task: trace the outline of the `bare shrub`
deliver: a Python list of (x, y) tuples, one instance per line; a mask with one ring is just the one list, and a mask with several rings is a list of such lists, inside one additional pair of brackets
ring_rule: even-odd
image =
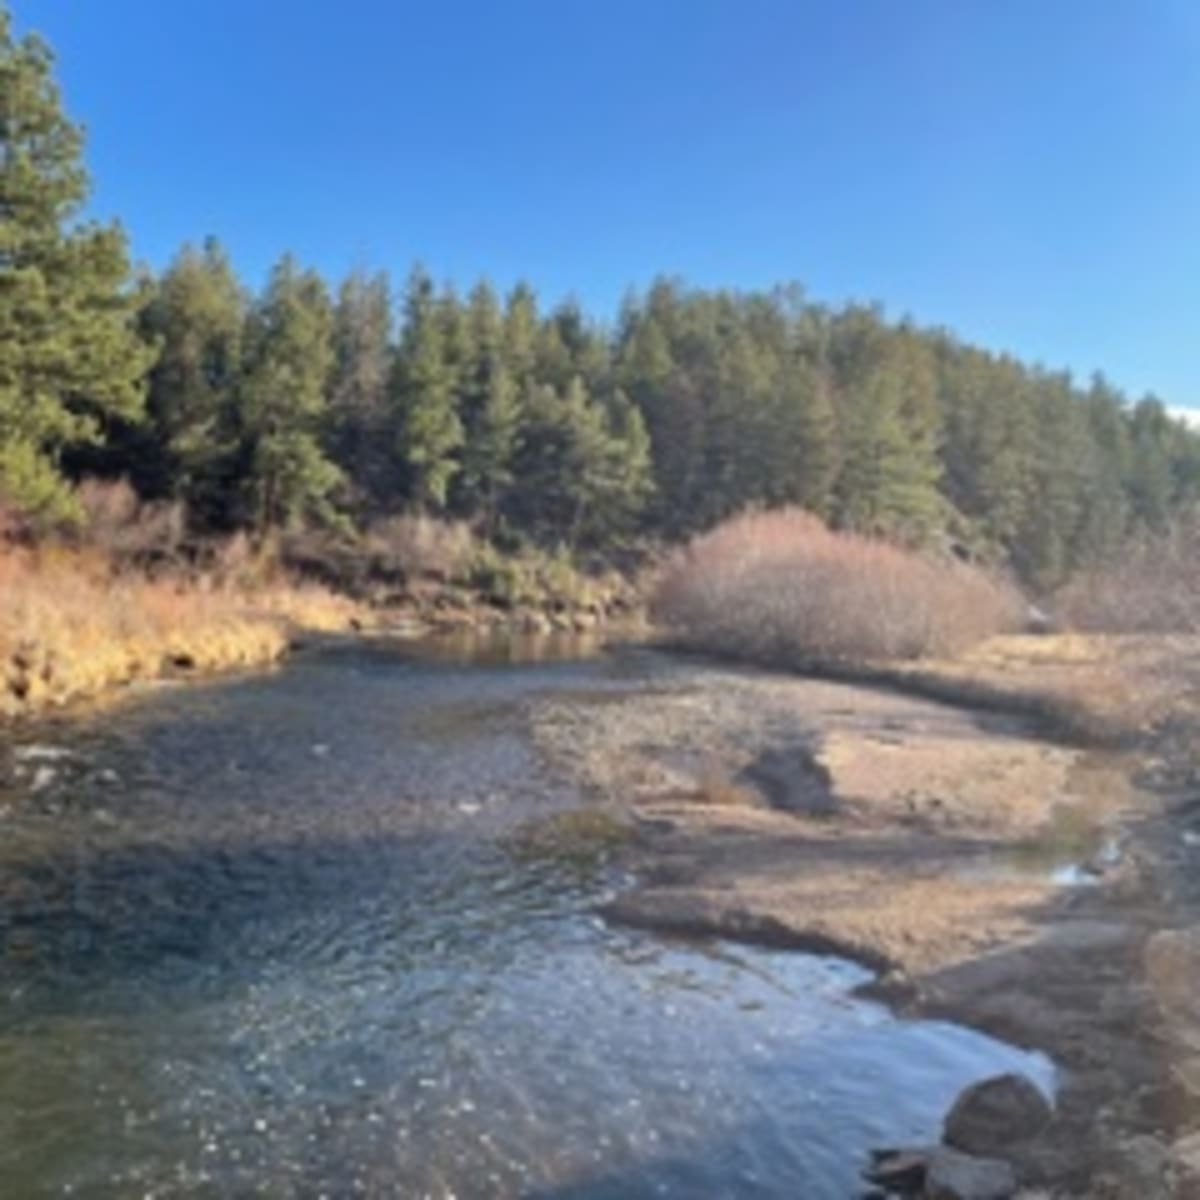
[(80, 536), (85, 544), (101, 552), (117, 563), (172, 557), (177, 551), (185, 533), (185, 514), (182, 504), (169, 502), (143, 503), (126, 480), (112, 482), (95, 479), (84, 479), (77, 488), (77, 496), (85, 517)]
[(476, 539), (467, 523), (440, 520), (426, 515), (402, 515), (387, 518), (372, 525), (366, 536), (366, 548), (374, 566), (383, 573), (402, 575), (409, 578), (424, 577), (446, 581), (462, 576), (477, 551)]
[(1179, 523), (1163, 535), (1139, 538), (1124, 548), (1111, 562), (1076, 577), (1059, 595), (1056, 602), (1061, 619), (1072, 628), (1087, 632), (1126, 633), (1200, 633), (1200, 517)]
[(0, 550), (5, 544), (29, 540), (33, 532), (31, 523), (27, 515), (16, 505), (12, 503), (0, 491)]
[(818, 518), (799, 509), (740, 515), (696, 539), (664, 568), (653, 603), (654, 616), (671, 626), (689, 645), (769, 663), (781, 662), (793, 665), (903, 659), (958, 652), (990, 635), (1019, 628), (1025, 608), (1016, 589), (979, 569), (951, 559), (936, 558), (856, 535), (830, 531)]

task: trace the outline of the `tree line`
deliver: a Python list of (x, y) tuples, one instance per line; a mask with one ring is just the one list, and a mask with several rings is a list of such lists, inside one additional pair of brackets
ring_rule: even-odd
[(398, 290), (384, 273), (355, 272), (334, 285), (285, 254), (260, 291), (248, 290), (217, 240), (183, 248), (161, 273), (134, 272), (121, 228), (79, 220), (88, 192), (80, 131), (63, 113), (48, 48), (34, 36), (17, 40), (0, 8), (0, 491), (8, 506), (43, 524), (72, 519), (72, 482), (84, 475), (126, 476), (145, 499), (181, 501), (196, 534), (245, 529), (262, 538), (282, 529), (317, 526), (347, 534), (398, 511), (462, 518), (500, 546), (528, 543), (602, 557), (647, 539), (679, 540), (747, 507), (804, 506), (836, 526), (1011, 564), (1028, 582), (1047, 588), (1110, 553), (1133, 532), (1162, 529), (1200, 497), (1200, 440), (1151, 396), (1132, 402), (1099, 375), (1086, 383), (968, 345), (943, 330), (890, 320), (878, 306), (815, 304), (795, 285), (760, 293), (693, 289), (668, 278), (628, 297), (613, 322), (598, 322), (572, 300), (546, 307), (527, 283), (501, 295), (485, 280), (463, 294), (415, 267)]

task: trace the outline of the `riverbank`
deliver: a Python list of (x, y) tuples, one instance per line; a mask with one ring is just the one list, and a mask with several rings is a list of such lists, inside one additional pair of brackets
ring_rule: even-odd
[(524, 582), (524, 591), (509, 596), (491, 588), (420, 576), (362, 594), (332, 586), (276, 563), (248, 558), (231, 565), (218, 562), (202, 567), (166, 566), (153, 571), (128, 565), (104, 553), (63, 546), (20, 547), (0, 545), (0, 719), (33, 716), (78, 700), (97, 698), (138, 681), (203, 675), (267, 666), (283, 658), (291, 645), (309, 635), (373, 630), (395, 636), (587, 633), (608, 625), (637, 626), (640, 605), (635, 587), (617, 574), (594, 580), (561, 571), (557, 584)]
[[(1051, 1055), (1061, 1070), (1057, 1114), (1051, 1129), (1014, 1156), (1023, 1181), (1059, 1198), (1187, 1196), (1184, 1161), (1200, 1112), (1192, 993), (1200, 957), (1170, 932), (1200, 920), (1200, 815), (1186, 793), (1193, 785), (1192, 646), (1151, 640), (1005, 639), (952, 664), (919, 663), (888, 672), (888, 690), (700, 665), (670, 685), (617, 704), (555, 699), (533, 712), (537, 740), (548, 762), (631, 821), (637, 834), (629, 857), (639, 885), (610, 906), (612, 919), (679, 934), (713, 935), (845, 954), (880, 973), (870, 992), (906, 1014), (948, 1017)], [(982, 710), (927, 700), (932, 687), (948, 698), (984, 700)]]
[(295, 631), (332, 631), (350, 629), (360, 618), (359, 606), (322, 588), (283, 581), (221, 586), (202, 580), (171, 576), (155, 577), (114, 571), (103, 558), (76, 553), (6, 549), (0, 562), (3, 611), (0, 615), (0, 717), (29, 716), (78, 699), (94, 697), (133, 682), (175, 674), (203, 673), (265, 665), (283, 656)]

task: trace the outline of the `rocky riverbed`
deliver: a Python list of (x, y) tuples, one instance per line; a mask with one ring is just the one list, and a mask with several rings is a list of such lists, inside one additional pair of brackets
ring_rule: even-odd
[[(578, 640), (416, 643), (369, 640), (316, 643), (270, 674), (129, 691), (122, 702), (11, 728), (0, 744), (0, 1195), (89, 1197), (242, 1195), (592, 1200), (647, 1196), (838, 1200), (858, 1194), (872, 1148), (936, 1142), (944, 1115), (965, 1087), (1001, 1072), (1024, 1075), (1052, 1095), (1057, 1073), (1047, 1057), (948, 1020), (911, 1019), (855, 992), (872, 974), (840, 955), (794, 953), (723, 938), (678, 939), (597, 917), (628, 885), (629, 814), (589, 802), (568, 743), (565, 762), (551, 754), (543, 722), (552, 712), (644, 711), (662, 693), (692, 687), (693, 668), (644, 652), (605, 654)], [(753, 776), (778, 787), (794, 777), (788, 758), (759, 760)]]

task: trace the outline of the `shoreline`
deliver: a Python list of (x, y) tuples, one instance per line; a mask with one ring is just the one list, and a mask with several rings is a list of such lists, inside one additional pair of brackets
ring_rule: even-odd
[[(1187, 1196), (1200, 1179), (1183, 1159), (1200, 1116), (1200, 1095), (1178, 1071), (1189, 1063), (1187, 1016), (1167, 1012), (1163, 982), (1147, 967), (1155, 942), (1200, 919), (1200, 879), (1180, 840), (1165, 774), (1183, 772), (1187, 761), (1147, 736), (1119, 744), (1057, 740), (1031, 713), (1015, 717), (863, 685), (695, 662), (673, 680), (623, 706), (547, 700), (533, 714), (536, 740), (552, 767), (572, 777), (597, 804), (622, 814), (634, 830), (624, 858), (637, 883), (601, 911), (606, 918), (669, 934), (715, 937), (849, 958), (877, 973), (857, 994), (887, 1004), (901, 1016), (952, 1020), (1051, 1057), (1061, 1076), (1055, 1120), (1045, 1134), (1018, 1148), (1011, 1158), (1023, 1185), (1062, 1199)], [(1082, 864), (1088, 869), (1070, 885), (1057, 881), (1052, 867)], [(789, 795), (780, 781), (789, 774), (805, 781)], [(1168, 885), (1172, 873), (1190, 886)], [(1120, 856), (1102, 850), (1115, 840)]]
[[(151, 581), (135, 579), (121, 582), (132, 595), (117, 616), (93, 622), (86, 603), (98, 608), (109, 584), (86, 581), (90, 594), (79, 611), (57, 611), (53, 598), (20, 638), (0, 639), (0, 727), (49, 715), (79, 703), (94, 702), (117, 696), (133, 685), (168, 680), (197, 680), (272, 667), (310, 640), (324, 636), (378, 637), (414, 640), (430, 637), (540, 637), (604, 635), (645, 629), (640, 609), (626, 596), (610, 605), (595, 604), (575, 609), (550, 604), (497, 607), (480, 594), (457, 588), (432, 588), (406, 602), (378, 606), (316, 586), (283, 583), (260, 591), (208, 591), (179, 580)], [(166, 619), (140, 620), (143, 589), (158, 607), (168, 595), (171, 615)]]
[[(632, 842), (618, 850), (638, 882), (600, 911), (610, 920), (668, 934), (729, 940), (851, 959), (876, 973), (856, 994), (886, 1004), (901, 1016), (950, 1020), (1050, 1056), (1060, 1073), (1057, 1116), (1049, 1130), (1013, 1157), (1023, 1183), (1056, 1200), (1191, 1195), (1163, 1189), (1180, 1145), (1200, 1119), (1200, 1056), (1188, 1012), (1172, 1014), (1146, 962), (1156, 935), (1200, 923), (1200, 851), (1180, 836), (1180, 813), (1195, 808), (1196, 842), (1200, 845), (1200, 804), (1192, 800), (1194, 744), (1185, 731), (1112, 743), (1060, 738), (1028, 709), (1021, 715), (948, 703), (904, 690), (906, 667), (884, 686), (671, 657), (672, 670), (616, 703), (586, 696), (537, 700), (528, 712), (535, 744), (545, 761), (632, 828)], [(89, 698), (120, 694), (122, 684), (172, 675), (190, 680), (273, 663), (316, 634), (416, 638), (436, 630), (407, 612), (375, 615), (370, 627), (354, 612), (342, 630), (306, 629), (271, 616), (275, 651), (263, 662), (202, 663), (112, 683)], [(1051, 685), (1029, 669), (1009, 672), (1014, 699)], [(1083, 864), (1095, 873), (1068, 886), (1054, 879), (1053, 867)], [(1076, 647), (1071, 656), (1085, 676), (1092, 660)], [(1122, 849), (1114, 860), (1099, 851), (1114, 838)], [(1145, 711), (1131, 711), (1129, 728), (1148, 719)], [(66, 701), (21, 717), (35, 721)], [(490, 632), (474, 619), (459, 632)]]

